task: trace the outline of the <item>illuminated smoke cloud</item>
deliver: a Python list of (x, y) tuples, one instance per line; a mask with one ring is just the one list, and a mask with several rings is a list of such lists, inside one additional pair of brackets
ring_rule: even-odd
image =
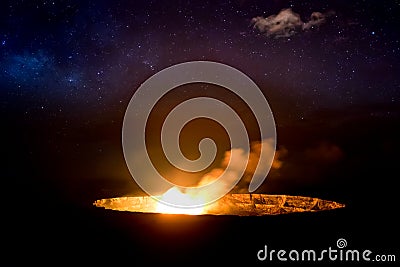
[(305, 151), (305, 157), (311, 161), (320, 164), (329, 164), (334, 163), (342, 159), (344, 155), (344, 153), (340, 147), (334, 144), (327, 142), (321, 142), (321, 143), (316, 146), (317, 147), (310, 148)]
[[(241, 192), (248, 190), (248, 185), (253, 177), (256, 177), (266, 172), (263, 168), (267, 168), (268, 164), (261, 163), (260, 167), (257, 170), (257, 166), (259, 162), (259, 157), (262, 148), (266, 154), (273, 156), (274, 154), (274, 159), (271, 168), (274, 169), (280, 169), (283, 163), (281, 158), (287, 154), (287, 150), (283, 148), (277, 151), (275, 151), (272, 140), (267, 139), (260, 142), (255, 142), (251, 143), (251, 149), (250, 153), (240, 148), (234, 148), (230, 151), (226, 151), (220, 167), (214, 169), (202, 177), (197, 186), (205, 185), (217, 179), (224, 171), (224, 170), (228, 165), (230, 158), (235, 159), (235, 161), (231, 163), (233, 167), (228, 175), (228, 177), (235, 179), (239, 174), (241, 170), (246, 169), (241, 183), (237, 185), (236, 190)], [(224, 188), (215, 188), (215, 190), (221, 190)], [(233, 153), (236, 156), (231, 157)], [(247, 161), (247, 167), (245, 166)]]

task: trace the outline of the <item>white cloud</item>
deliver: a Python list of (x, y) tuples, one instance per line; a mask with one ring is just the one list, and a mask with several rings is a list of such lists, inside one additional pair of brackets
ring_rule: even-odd
[(289, 9), (284, 9), (280, 11), (277, 15), (272, 15), (265, 18), (263, 17), (256, 17), (252, 19), (253, 28), (257, 28), (260, 32), (272, 37), (278, 38), (285, 37), (289, 37), (293, 35), (301, 29), (303, 25), (300, 15), (292, 11), (289, 7)]
[(260, 16), (252, 18), (251, 23), (255, 29), (264, 34), (268, 37), (279, 38), (285, 38), (290, 37), (301, 31), (306, 31), (310, 29), (315, 28), (326, 22), (328, 17), (334, 14), (334, 12), (320, 13), (322, 12), (314, 12), (312, 13), (308, 22), (303, 22), (300, 17), (300, 15), (292, 11), (289, 7), (288, 9), (283, 9), (276, 15), (271, 15), (265, 18)]

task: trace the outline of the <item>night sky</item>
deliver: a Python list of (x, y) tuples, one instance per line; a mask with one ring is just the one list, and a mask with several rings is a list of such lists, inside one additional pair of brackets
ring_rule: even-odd
[[(132, 194), (139, 192), (125, 165), (121, 144), (121, 130), (124, 112), (135, 90), (150, 76), (167, 67), (188, 61), (205, 60), (224, 63), (244, 72), (259, 86), (271, 106), (277, 126), (277, 148), (282, 167), (272, 171), (260, 191), (271, 193), (290, 193), (329, 198), (348, 204), (361, 214), (367, 210), (363, 202), (375, 194), (377, 199), (387, 198), (387, 203), (394, 202), (395, 180), (398, 172), (400, 97), (400, 6), (398, 1), (253, 1), (249, 0), (211, 1), (202, 0), (188, 1), (0, 1), (0, 105), (3, 121), (2, 192), (8, 197), (20, 196), (11, 203), (19, 207), (25, 204), (24, 198), (36, 197), (43, 206), (24, 207), (25, 212), (34, 218), (53, 210), (57, 221), (64, 221), (64, 214), (69, 218), (84, 217), (85, 211), (95, 199)], [(298, 18), (304, 26), (278, 21), (279, 17), (289, 19)], [(24, 222), (24, 216), (12, 210), (9, 217)], [(265, 18), (273, 15), (277, 24), (272, 27)], [(37, 219), (35, 225), (43, 232), (42, 220)], [(382, 207), (374, 199), (373, 209), (378, 211)], [(320, 21), (310, 15), (319, 11)], [(386, 213), (392, 210), (388, 203)], [(11, 218), (9, 225), (16, 225)]]

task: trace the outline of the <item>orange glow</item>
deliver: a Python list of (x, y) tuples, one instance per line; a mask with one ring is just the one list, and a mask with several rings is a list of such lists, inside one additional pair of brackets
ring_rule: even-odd
[[(203, 214), (204, 210), (205, 198), (194, 195), (189, 192), (184, 193), (180, 191), (177, 187), (173, 187), (170, 189), (159, 198), (161, 200), (157, 204), (156, 208), (156, 212), (160, 213), (173, 214), (179, 214), (198, 215)], [(183, 206), (195, 206), (192, 208), (188, 208), (173, 206), (164, 203), (172, 203), (170, 202), (176, 203), (176, 202)]]
[[(186, 214), (193, 215), (223, 215), (254, 216), (275, 215), (282, 214), (304, 212), (317, 212), (335, 209), (344, 208), (346, 205), (336, 202), (317, 198), (301, 196), (278, 195), (258, 194), (228, 194), (217, 201), (204, 206), (189, 208), (172, 207), (159, 202), (153, 197), (148, 196), (122, 197), (103, 199), (99, 199), (93, 203), (96, 207), (101, 207), (107, 209), (140, 213)], [(180, 192), (178, 188), (172, 188), (163, 195), (157, 198), (166, 201), (173, 199), (181, 201), (187, 205), (199, 205), (206, 202), (206, 198), (198, 198), (194, 196)]]

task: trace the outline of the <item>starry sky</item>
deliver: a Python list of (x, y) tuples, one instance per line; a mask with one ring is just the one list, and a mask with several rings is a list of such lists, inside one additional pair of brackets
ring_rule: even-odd
[[(318, 151), (344, 154), (342, 144), (323, 136), (329, 131), (326, 122), (337, 125), (344, 121), (397, 120), (400, 97), (400, 48), (397, 15), (400, 7), (395, 1), (384, 1), (377, 4), (371, 1), (252, 1), (248, 0), (214, 1), (179, 1), (168, 3), (145, 1), (2, 1), (0, 21), (0, 67), (1, 107), (12, 130), (6, 133), (7, 138), (16, 138), (23, 158), (37, 170), (38, 175), (58, 172), (60, 166), (68, 170), (66, 162), (80, 172), (65, 172), (72, 176), (128, 177), (120, 151), (120, 130), (125, 109), (136, 88), (150, 76), (171, 65), (194, 60), (207, 60), (225, 63), (246, 73), (261, 89), (271, 105), (278, 129), (278, 146), (286, 148), (305, 141), (297, 136), (318, 132), (321, 136), (309, 138), (321, 141), (316, 147), (303, 146), (303, 151)], [(299, 126), (313, 130), (293, 134), (292, 129)], [(8, 157), (12, 167), (19, 150), (13, 148), (15, 157)], [(7, 175), (16, 176), (14, 168), (10, 168)]]
[[(180, 1), (166, 5), (156, 1), (118, 1), (111, 3), (104, 1), (3, 1), (1, 11), (1, 55), (0, 85), (2, 89), (2, 108), (12, 106), (15, 101), (33, 101), (23, 107), (27, 117), (34, 113), (44, 112), (53, 116), (83, 116), (76, 110), (91, 111), (87, 120), (91, 120), (92, 112), (100, 116), (125, 106), (128, 98), (141, 82), (158, 71), (174, 64), (192, 60), (208, 60), (226, 63), (243, 71), (257, 83), (273, 101), (291, 101), (297, 109), (291, 116), (300, 118), (322, 107), (346, 108), (356, 105), (383, 104), (397, 104), (399, 100), (399, 45), (396, 14), (399, 8), (393, 1), (385, 1), (376, 6), (373, 2), (353, 1), (322, 1), (318, 3), (307, 1), (239, 1)], [(324, 24), (306, 32), (302, 31), (288, 37), (268, 36), (252, 27), (251, 19), (258, 16), (266, 17), (277, 14), (284, 8), (290, 8), (307, 22), (312, 12), (334, 12)], [(279, 113), (286, 113), (277, 108)]]

